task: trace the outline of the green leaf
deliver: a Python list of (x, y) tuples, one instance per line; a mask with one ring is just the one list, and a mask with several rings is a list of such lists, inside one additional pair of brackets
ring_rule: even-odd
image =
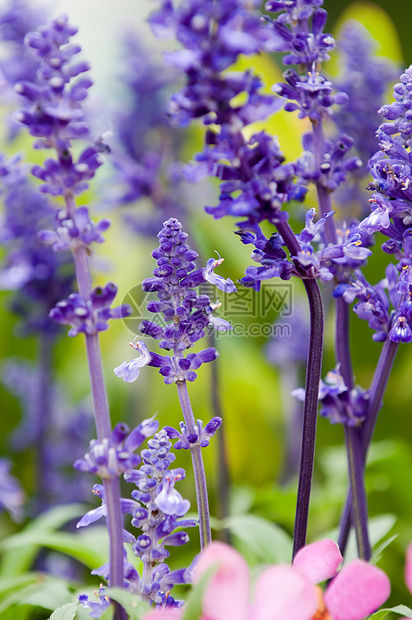
[(19, 534), (10, 537), (2, 542), (2, 548), (7, 551), (14, 551), (24, 547), (32, 546), (36, 549), (43, 547), (49, 548), (66, 554), (82, 563), (89, 568), (93, 569), (107, 561), (108, 553), (108, 539), (106, 527), (95, 527), (85, 532), (68, 533), (66, 532), (29, 532), (25, 531)]
[(374, 551), (371, 561), (375, 565), (380, 559), (384, 550), (398, 537), (398, 534), (396, 534), (387, 539), (387, 540), (383, 541)]
[(129, 620), (140, 620), (150, 609), (149, 605), (146, 603), (139, 597), (121, 588), (108, 588), (106, 591), (107, 596), (116, 601), (124, 608), (129, 616)]
[(371, 518), (369, 522), (369, 533), (371, 544), (374, 547), (387, 535), (394, 526), (397, 520), (397, 516), (390, 514), (386, 514)]
[(15, 606), (21, 606), (42, 607), (48, 610), (53, 610), (65, 604), (73, 599), (73, 595), (65, 580), (51, 577), (46, 577), (41, 574), (30, 574), (30, 579), (8, 580), (8, 584), (3, 585), (3, 579), (1, 584), (3, 588), (3, 596), (0, 603), (0, 615), (9, 608)]
[(39, 587), (39, 583), (32, 583), (28, 585), (11, 593), (5, 598), (0, 602), (0, 614), (1, 614), (8, 609), (13, 606), (17, 605), (22, 602), (25, 597), (35, 593)]
[(260, 561), (271, 564), (285, 561), (289, 562), (292, 554), (292, 541), (289, 535), (281, 528), (275, 524), (266, 520), (259, 516), (251, 514), (242, 514), (231, 516), (224, 520), (225, 526), (235, 534), (249, 549)]
[(392, 608), (388, 608), (382, 609), (378, 611), (371, 615), (369, 620), (383, 620), (387, 617), (389, 613), (395, 613), (403, 616), (408, 618), (412, 618), (412, 610), (408, 607), (404, 605), (399, 605)]
[[(397, 520), (396, 516), (391, 514), (387, 514), (371, 518), (368, 523), (369, 529), (369, 536), (371, 545), (374, 549), (394, 526)], [(352, 531), (349, 538), (345, 554), (345, 562), (352, 561), (358, 557), (357, 551), (356, 540), (354, 532)], [(338, 541), (339, 531), (336, 527), (328, 532), (324, 532), (321, 538), (330, 538), (336, 541)], [(388, 545), (391, 541), (390, 539), (387, 543)]]
[(388, 610), (390, 611), (406, 617), (408, 618), (412, 618), (412, 609), (404, 605), (398, 605)]
[(186, 605), (184, 607), (184, 612), (181, 620), (200, 620), (202, 613), (202, 605), (203, 595), (206, 588), (211, 579), (216, 572), (219, 564), (214, 564), (209, 567), (201, 577), (197, 584), (192, 589)]
[(369, 617), (369, 620), (384, 620), (388, 615), (388, 610), (380, 610), (376, 612)]
[(79, 504), (67, 504), (65, 505), (60, 505), (52, 508), (43, 513), (27, 525), (24, 529), (26, 531), (43, 531), (43, 532), (56, 530), (75, 518), (83, 515), (88, 509), (87, 505)]
[[(40, 545), (34, 544), (37, 536), (41, 534), (45, 535), (48, 533), (56, 530), (66, 523), (73, 519), (82, 515), (87, 510), (86, 506), (79, 504), (69, 504), (67, 505), (54, 507), (41, 515), (27, 525), (20, 533), (5, 539), (0, 545), (0, 551), (3, 555), (1, 570), (1, 575), (20, 574), (29, 569), (32, 565)], [(8, 540), (24, 535), (31, 537), (32, 544), (16, 547), (14, 545), (11, 551), (8, 547)]]
[(57, 609), (53, 612), (49, 620), (73, 620), (76, 616), (77, 611), (78, 603), (68, 603)]
[(43, 578), (40, 574), (34, 573), (30, 573), (24, 575), (13, 577), (0, 579), (0, 598), (5, 594), (10, 591), (14, 589), (20, 588), (25, 585), (36, 583)]
[(21, 598), (20, 604), (26, 604), (35, 607), (41, 607), (49, 610), (53, 610), (71, 601), (73, 597), (71, 592), (65, 582), (52, 578), (47, 578), (35, 591), (26, 596)]

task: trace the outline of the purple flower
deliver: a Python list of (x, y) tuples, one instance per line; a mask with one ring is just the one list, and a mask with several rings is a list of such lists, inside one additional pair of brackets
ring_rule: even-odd
[[(327, 374), (325, 381), (321, 381), (319, 388), (320, 415), (329, 419), (332, 424), (340, 423), (358, 427), (362, 424), (365, 418), (369, 397), (369, 393), (358, 386), (349, 391), (339, 371), (336, 369)], [(304, 390), (299, 388), (291, 393), (302, 401), (304, 398)]]
[(46, 198), (40, 194), (30, 181), (27, 167), (18, 155), (7, 161), (0, 155), (0, 190), (4, 206), (4, 215), (0, 231), (0, 242), (6, 251), (3, 267), (0, 273), (0, 289), (16, 291), (12, 298), (12, 308), (23, 318), (22, 327), (25, 332), (41, 331), (51, 333), (58, 330), (49, 317), (49, 312), (57, 301), (71, 292), (74, 269), (69, 266), (67, 257), (56, 256), (52, 250), (39, 241), (37, 235), (40, 228), (52, 222), (54, 217), (54, 211)]
[(197, 376), (195, 371), (204, 363), (212, 361), (218, 357), (217, 351), (212, 347), (199, 352), (186, 354), (186, 350), (191, 347), (204, 336), (209, 325), (218, 329), (228, 329), (228, 324), (213, 320), (212, 313), (219, 306), (212, 303), (207, 295), (197, 294), (194, 288), (206, 282), (213, 284), (225, 292), (234, 292), (236, 288), (230, 278), (226, 280), (214, 273), (214, 269), (223, 262), (223, 259), (215, 260), (210, 258), (205, 269), (195, 269), (194, 261), (197, 257), (197, 253), (191, 250), (186, 243), (187, 234), (183, 232), (181, 224), (174, 217), (165, 222), (158, 236), (160, 245), (152, 254), (157, 261), (157, 267), (154, 271), (154, 277), (144, 280), (142, 289), (149, 292), (157, 292), (158, 300), (149, 302), (147, 308), (150, 312), (163, 315), (162, 320), (163, 326), (151, 321), (145, 320), (140, 325), (141, 332), (159, 341), (159, 348), (174, 352), (170, 357), (148, 352), (143, 342), (131, 343), (133, 347), (141, 351), (142, 356), (129, 362), (124, 362), (114, 370), (115, 374), (128, 383), (136, 380), (143, 365), (158, 367), (167, 384), (183, 380), (193, 381)]
[[(272, 97), (264, 96), (256, 97), (254, 90), (250, 90), (244, 79), (238, 80), (236, 86), (230, 81), (237, 78), (229, 74), (227, 78), (220, 74), (237, 60), (241, 53), (252, 54), (272, 47), (277, 39), (272, 30), (263, 25), (257, 12), (249, 11), (244, 0), (228, 0), (224, 3), (217, 4), (211, 0), (192, 0), (176, 6), (174, 2), (162, 1), (160, 10), (149, 18), (152, 29), (156, 35), (171, 34), (175, 32), (177, 38), (183, 45), (185, 49), (167, 54), (167, 61), (174, 66), (187, 72), (188, 76), (187, 86), (170, 101), (169, 111), (173, 118), (181, 124), (187, 124), (190, 119), (216, 113), (218, 109), (213, 103), (216, 98), (225, 103), (242, 91), (251, 92), (251, 105), (276, 108)], [(256, 5), (255, 1), (249, 5)]]
[(185, 476), (185, 472), (181, 468), (179, 469), (171, 470), (164, 476), (162, 489), (155, 499), (156, 506), (164, 513), (168, 515), (175, 515), (179, 517), (184, 516), (190, 507), (190, 503), (188, 500), (184, 500), (179, 492), (174, 488), (177, 481), (183, 479)]
[(214, 273), (214, 269), (222, 263), (224, 259), (220, 258), (216, 260), (212, 258), (208, 260), (204, 272), (204, 276), (205, 280), (214, 285), (220, 290), (226, 293), (236, 292), (236, 287), (230, 279), (225, 280), (223, 277)]
[(117, 292), (117, 286), (113, 283), (109, 282), (103, 287), (96, 287), (93, 291), (90, 300), (86, 302), (79, 293), (73, 293), (65, 300), (58, 302), (49, 314), (51, 319), (61, 324), (71, 325), (71, 328), (68, 333), (71, 338), (81, 333), (91, 335), (108, 329), (108, 320), (123, 318), (131, 314), (131, 308), (124, 304), (115, 308), (110, 307)]
[(89, 451), (85, 454), (84, 459), (80, 459), (75, 462), (74, 467), (80, 471), (86, 471), (92, 474), (97, 475), (101, 478), (110, 478), (117, 477), (123, 473), (131, 470), (139, 464), (141, 460), (140, 456), (133, 454), (141, 445), (145, 439), (157, 431), (158, 427), (158, 422), (152, 419), (143, 422), (136, 427), (129, 433), (129, 429), (127, 425), (120, 423), (115, 426), (109, 438), (105, 438), (100, 442), (94, 439), (90, 443)]
[(151, 356), (145, 344), (141, 341), (136, 341), (137, 336), (133, 341), (128, 344), (141, 353), (139, 357), (134, 359), (128, 363), (124, 362), (119, 366), (114, 369), (114, 374), (123, 379), (123, 381), (131, 383), (135, 381), (139, 377), (140, 368), (149, 363)]
[(39, 63), (35, 78), (24, 80), (16, 84), (15, 90), (31, 105), (15, 114), (16, 120), (28, 126), (30, 133), (37, 138), (35, 148), (55, 148), (57, 159), (47, 159), (42, 166), (34, 166), (33, 174), (44, 182), (40, 191), (54, 195), (63, 195), (68, 191), (78, 194), (88, 188), (88, 183), (104, 160), (96, 146), (88, 146), (80, 154), (75, 162), (70, 152), (71, 140), (80, 138), (87, 139), (90, 132), (81, 103), (87, 96), (87, 92), (92, 84), (91, 79), (84, 75), (89, 69), (89, 64), (84, 61), (74, 61), (74, 56), (81, 51), (80, 46), (71, 43), (71, 38), (78, 30), (70, 25), (66, 16), (62, 15), (37, 31), (29, 33), (25, 38), (25, 43)]
[(213, 417), (204, 429), (202, 420), (197, 420), (197, 425), (195, 433), (188, 434), (186, 425), (182, 421), (180, 424), (180, 433), (175, 429), (168, 426), (164, 429), (170, 439), (179, 439), (174, 445), (174, 449), (188, 449), (198, 445), (203, 448), (208, 446), (211, 438), (222, 424), (222, 419), (219, 417)]
[[(271, 22), (274, 30), (282, 43), (275, 48), (278, 51), (290, 52), (284, 56), (283, 61), (286, 66), (297, 65), (304, 68), (303, 74), (298, 73), (293, 67), (284, 73), (285, 83), (278, 83), (272, 88), (280, 97), (289, 100), (284, 106), (287, 111), (299, 110), (299, 118), (309, 117), (313, 122), (319, 122), (333, 104), (341, 104), (347, 102), (347, 95), (342, 92), (334, 94), (332, 84), (325, 76), (320, 73), (320, 67), (322, 62), (329, 59), (329, 53), (334, 47), (335, 43), (332, 35), (323, 33), (327, 15), (324, 9), (318, 8), (320, 3), (311, 3), (310, 8), (305, 5), (305, 9), (301, 10), (294, 2), (281, 4), (277, 2), (269, 2), (266, 7), (270, 10), (283, 12)], [(296, 21), (292, 17), (300, 12), (302, 17)]]
[[(171, 571), (165, 563), (169, 553), (164, 546), (179, 546), (188, 542), (189, 538), (186, 532), (174, 531), (179, 527), (193, 527), (197, 525), (197, 521), (180, 518), (186, 514), (190, 507), (189, 500), (184, 500), (174, 485), (186, 476), (182, 468), (169, 469), (176, 456), (170, 452), (172, 445), (164, 428), (149, 439), (147, 449), (140, 451), (143, 462), (139, 469), (125, 473), (125, 480), (135, 484), (137, 489), (131, 493), (135, 501), (135, 508), (133, 512), (132, 525), (143, 532), (135, 540), (133, 547), (134, 554), (141, 559), (145, 566), (146, 581), (139, 580), (133, 584), (134, 591), (148, 601), (153, 602), (158, 606), (164, 606), (166, 600), (164, 594), (177, 583), (187, 583), (190, 579), (190, 571), (183, 569)], [(169, 604), (179, 607), (183, 603), (172, 599)]]
[(85, 608), (91, 610), (89, 616), (98, 620), (103, 614), (110, 606), (111, 602), (109, 598), (106, 593), (107, 588), (101, 586), (99, 590), (95, 595), (99, 597), (97, 602), (89, 600), (88, 596), (83, 594), (78, 596), (78, 600), (81, 605)]
[(0, 461), (0, 512), (5, 511), (9, 512), (14, 520), (21, 520), (22, 516), (22, 508), (25, 498), (24, 493), (17, 479), (10, 474), (11, 463), (7, 459), (3, 458)]
[(59, 252), (71, 249), (73, 251), (79, 247), (84, 246), (89, 247), (93, 242), (100, 243), (104, 242), (104, 238), (101, 233), (105, 232), (110, 227), (110, 221), (107, 219), (102, 219), (96, 224), (90, 219), (88, 208), (84, 206), (76, 209), (73, 219), (70, 218), (65, 210), (59, 211), (56, 215), (56, 231), (40, 230), (38, 236), (44, 243), (51, 244), (55, 252)]

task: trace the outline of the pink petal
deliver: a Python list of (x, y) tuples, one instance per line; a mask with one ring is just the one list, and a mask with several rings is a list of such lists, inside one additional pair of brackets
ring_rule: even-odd
[(406, 558), (405, 573), (405, 581), (408, 588), (411, 593), (412, 593), (412, 543), (408, 546)]
[(341, 553), (337, 544), (331, 540), (327, 539), (310, 544), (302, 548), (296, 555), (293, 562), (293, 566), (305, 573), (312, 583), (317, 584), (322, 582), (335, 576), (339, 566), (343, 560)]
[(183, 615), (183, 610), (179, 610), (171, 608), (172, 609), (159, 609), (155, 611), (150, 612), (141, 619), (143, 620), (177, 620)]
[(327, 589), (325, 593), (324, 598), (327, 608), (334, 620), (362, 620), (378, 609), (386, 600), (390, 593), (390, 581), (383, 571), (361, 560), (355, 560), (343, 568)]
[(252, 615), (253, 620), (310, 620), (317, 610), (318, 606), (318, 598), (315, 587), (303, 573), (290, 566), (272, 566), (262, 573), (256, 584), (254, 611)]
[(249, 570), (246, 562), (240, 554), (228, 545), (220, 542), (212, 542), (201, 555), (195, 567), (194, 578), (195, 584), (201, 576), (212, 564), (218, 564), (218, 569), (207, 586), (203, 600), (203, 615), (210, 620), (227, 620), (232, 617), (238, 620), (247, 620), (248, 614), (249, 584)]

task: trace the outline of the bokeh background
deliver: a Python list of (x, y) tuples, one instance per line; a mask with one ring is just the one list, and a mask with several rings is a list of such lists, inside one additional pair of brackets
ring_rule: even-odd
[[(216, 363), (224, 423), (222, 428), (229, 466), (230, 487), (229, 520), (222, 522), (217, 489), (221, 475), (216, 438), (205, 452), (206, 465), (217, 537), (228, 524), (232, 542), (245, 553), (252, 566), (288, 559), (296, 496), (296, 476), (284, 466), (288, 455), (287, 419), (297, 408), (288, 395), (289, 389), (303, 384), (303, 366), (281, 368), (268, 359), (270, 340), (262, 334), (253, 337), (225, 335), (216, 338), (220, 357)], [(389, 572), (393, 585), (392, 604), (412, 603), (402, 580), (406, 544), (412, 540), (412, 437), (410, 416), (412, 408), (412, 345), (400, 345), (376, 431), (366, 476), (372, 532), (376, 552), (382, 547), (379, 565)], [(156, 41), (143, 20), (156, 3), (142, 0), (91, 0), (54, 2), (55, 12), (64, 11), (79, 28), (78, 40), (91, 63), (94, 82), (90, 106), (96, 136), (114, 126), (113, 116), (130, 101), (123, 82), (129, 71), (123, 44), (126, 30), (134, 32), (137, 39), (149, 49), (149, 56), (161, 63), (161, 51), (172, 43)], [(124, 213), (137, 215), (150, 209), (149, 201), (137, 201), (124, 211), (107, 204), (106, 195), (110, 192), (112, 164), (109, 155), (92, 188), (82, 200), (89, 205), (96, 217), (108, 216), (114, 221), (103, 246), (96, 246), (93, 267), (96, 285), (113, 279), (119, 286), (119, 301), (136, 299), (136, 288), (143, 279), (150, 276), (155, 264), (150, 254), (156, 245), (156, 236), (134, 234), (124, 220)], [(127, 342), (133, 337), (127, 325), (118, 320), (102, 337), (102, 350), (113, 421), (125, 421), (131, 426), (156, 413), (161, 425), (177, 426), (181, 418), (176, 389), (165, 384), (154, 368), (144, 368), (137, 382), (129, 386), (113, 376), (113, 368), (132, 356)], [(399, 0), (374, 2), (325, 1), (331, 31), (336, 37), (346, 19), (359, 19), (377, 41), (377, 53), (397, 63), (400, 72), (412, 62), (411, 13), (408, 3)], [(331, 534), (337, 528), (347, 486), (346, 466), (342, 427), (319, 419), (316, 464), (309, 528), (310, 541)], [(216, 204), (217, 186), (212, 182), (184, 188), (185, 219), (192, 244), (205, 260), (216, 251), (226, 259), (219, 272), (237, 281), (250, 263), (249, 251), (233, 233), (234, 221), (213, 219), (204, 213), (203, 206)], [(43, 483), (36, 478), (36, 446), (29, 446), (15, 454), (12, 436), (26, 414), (20, 400), (4, 383), (0, 385), (1, 421), (0, 454), (13, 461), (12, 473), (20, 480), (27, 497), (22, 520), (16, 523), (7, 513), (0, 514), (0, 537), (6, 550), (8, 537), (17, 534), (40, 510), (34, 496), (40, 492)], [(87, 367), (82, 338), (61, 338), (55, 351), (52, 374), (61, 384), (64, 398), (75, 408), (80, 404), (86, 412), (89, 408)], [(3, 372), (9, 360), (26, 360), (35, 365), (39, 347), (38, 337), (21, 335), (16, 315), (10, 311), (10, 291), (0, 292), (0, 362)], [(353, 314), (351, 339), (356, 383), (368, 389), (382, 345), (373, 341), (368, 326)], [(280, 144), (288, 158), (295, 158), (300, 152), (300, 136), (305, 128), (292, 116), (281, 113), (269, 121), (270, 130), (279, 135)], [(201, 367), (197, 381), (189, 386), (195, 416), (207, 422), (213, 414), (210, 367)], [(200, 148), (202, 129), (180, 130), (176, 161), (189, 161)], [(328, 289), (324, 297), (328, 308), (323, 375), (334, 367), (333, 340), (333, 310)], [(279, 58), (249, 59), (270, 85), (280, 79)], [(366, 271), (367, 278), (374, 283), (383, 278), (387, 256), (381, 253), (379, 239)], [(31, 149), (31, 139), (22, 133), (12, 145), (5, 143), (3, 150), (9, 155), (19, 149), (31, 163), (43, 156)], [(187, 468), (189, 473), (179, 490), (194, 503), (193, 486), (188, 455), (180, 452), (176, 465)], [(300, 323), (305, 324), (307, 313), (301, 283), (293, 281), (293, 310), (302, 312)], [(272, 307), (267, 317), (224, 317), (242, 324), (284, 321)], [(176, 567), (189, 562), (197, 546), (195, 534), (190, 547), (173, 553)], [(95, 431), (85, 424), (82, 440), (85, 446)], [(286, 337), (280, 337), (275, 347), (288, 349), (291, 345)], [(339, 63), (332, 57), (330, 73), (336, 73)], [(291, 441), (296, 445), (298, 438), (296, 429)], [(315, 206), (310, 196), (307, 207)], [(97, 482), (86, 479), (86, 486)], [(35, 546), (33, 561), (39, 549)]]

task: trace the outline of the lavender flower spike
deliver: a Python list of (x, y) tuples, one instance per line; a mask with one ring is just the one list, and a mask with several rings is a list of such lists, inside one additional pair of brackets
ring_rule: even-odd
[[(203, 294), (198, 295), (194, 289), (207, 281), (215, 285), (224, 292), (234, 292), (236, 288), (231, 280), (214, 274), (214, 269), (221, 264), (223, 259), (209, 259), (205, 268), (196, 270), (194, 262), (198, 254), (192, 251), (185, 242), (187, 237), (179, 221), (173, 217), (165, 222), (158, 236), (160, 245), (152, 254), (157, 261), (157, 267), (154, 271), (154, 277), (146, 279), (143, 283), (143, 290), (157, 293), (158, 301), (150, 301), (147, 307), (150, 312), (162, 315), (163, 328), (157, 323), (145, 320), (139, 327), (142, 332), (159, 341), (159, 347), (171, 352), (170, 357), (148, 352), (143, 342), (130, 343), (143, 354), (129, 363), (124, 362), (113, 371), (126, 382), (132, 382), (138, 377), (140, 369), (143, 365), (158, 367), (167, 384), (176, 383), (185, 423), (182, 436), (172, 429), (168, 429), (169, 437), (180, 438), (180, 447), (190, 448), (194, 472), (199, 516), (201, 545), (202, 549), (211, 540), (207, 488), (201, 450), (209, 444), (209, 440), (221, 423), (221, 418), (214, 418), (203, 430), (201, 421), (196, 425), (189, 398), (186, 381), (193, 381), (197, 376), (195, 372), (203, 363), (213, 361), (219, 355), (213, 346), (196, 353), (185, 352), (205, 335), (206, 328), (210, 325), (218, 327), (211, 317), (212, 312), (217, 306), (211, 302), (208, 296)], [(171, 481), (168, 490), (168, 504), (181, 500), (175, 495), (170, 496), (174, 486)]]
[[(75, 195), (83, 192), (103, 161), (99, 147), (90, 143), (90, 127), (85, 121), (85, 114), (82, 104), (93, 81), (86, 75), (90, 65), (84, 61), (75, 61), (74, 57), (81, 51), (81, 47), (70, 42), (77, 29), (68, 22), (67, 16), (62, 15), (37, 31), (26, 34), (25, 43), (40, 66), (35, 74), (17, 83), (14, 88), (28, 106), (15, 115), (15, 120), (26, 125), (30, 134), (36, 137), (35, 148), (53, 150), (56, 158), (47, 158), (42, 165), (33, 166), (32, 174), (43, 182), (39, 190), (54, 196), (62, 195), (64, 200), (64, 211), (58, 223), (65, 233), (60, 241), (67, 241), (72, 250), (79, 292), (54, 311), (60, 322), (70, 324), (74, 330), (73, 335), (80, 331), (84, 332), (98, 441), (102, 442), (111, 438), (111, 421), (103, 372), (98, 332), (106, 329), (108, 319), (122, 316), (122, 310), (109, 308), (117, 289), (113, 283), (93, 290), (88, 260), (90, 243), (101, 241), (100, 233), (107, 228), (107, 221), (95, 227), (88, 218), (88, 213), (86, 209), (76, 210)], [(122, 587), (124, 562), (122, 543), (122, 523), (119, 482), (117, 478), (103, 478), (105, 494), (107, 498), (107, 520), (110, 544), (110, 585)], [(72, 152), (72, 141), (80, 139), (89, 141), (77, 157)], [(124, 620), (125, 612), (118, 603), (114, 603), (114, 615), (116, 620)]]

